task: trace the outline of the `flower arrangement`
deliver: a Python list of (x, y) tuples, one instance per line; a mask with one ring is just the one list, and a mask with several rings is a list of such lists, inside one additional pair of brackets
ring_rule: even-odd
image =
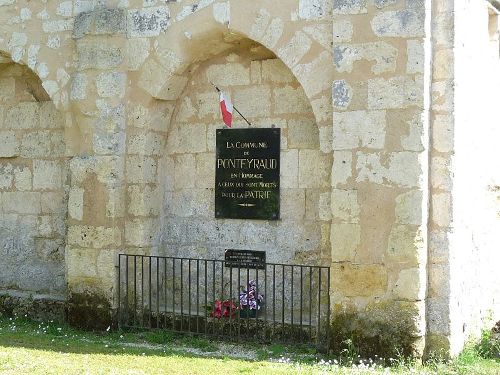
[(264, 301), (264, 295), (257, 293), (257, 285), (255, 280), (250, 280), (247, 285), (247, 289), (242, 290), (239, 295), (240, 307), (240, 317), (255, 317), (257, 312), (260, 308), (260, 304)]
[(210, 314), (210, 317), (217, 318), (234, 318), (238, 307), (233, 301), (229, 299), (224, 300), (216, 299), (214, 303), (213, 309)]

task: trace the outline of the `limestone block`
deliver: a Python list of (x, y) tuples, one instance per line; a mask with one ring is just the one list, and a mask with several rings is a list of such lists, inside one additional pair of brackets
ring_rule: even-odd
[(161, 32), (165, 32), (170, 24), (170, 12), (167, 6), (160, 6), (158, 7), (152, 7), (141, 9), (132, 9), (128, 11), (128, 25), (127, 29), (129, 37), (153, 37), (158, 36)]
[(195, 186), (198, 188), (202, 188), (209, 189), (214, 187), (215, 183), (215, 169), (214, 165), (215, 155), (214, 153), (202, 153), (196, 155), (196, 167)]
[(319, 197), (318, 210), (318, 216), (320, 220), (327, 221), (331, 220), (332, 216), (331, 209), (331, 194), (327, 192), (325, 193), (321, 193)]
[(281, 152), (280, 167), (280, 186), (287, 189), (294, 188), (298, 188), (298, 175), (299, 163), (298, 159), (299, 151), (293, 149)]
[(417, 113), (408, 121), (406, 123), (409, 129), (407, 135), (401, 137), (401, 144), (404, 150), (413, 151), (424, 151), (423, 138), (424, 132), (422, 120), (422, 113)]
[(378, 8), (380, 9), (396, 3), (397, 3), (398, 0), (374, 0), (374, 5)]
[(257, 40), (261, 40), (265, 32), (268, 27), (271, 20), (271, 15), (266, 9), (262, 8), (258, 10), (258, 13), (254, 23), (253, 24), (249, 35), (251, 39)]
[(126, 12), (122, 9), (111, 9), (103, 7), (101, 8), (97, 8), (94, 12), (94, 21), (95, 33), (100, 35), (103, 34), (124, 34), (126, 30), (126, 26), (127, 16)]
[(354, 28), (352, 22), (344, 19), (345, 20), (335, 20), (333, 23), (333, 42), (336, 43), (350, 42), (352, 38), (354, 32)]
[(184, 89), (188, 81), (188, 77), (177, 75), (172, 75), (167, 81), (157, 96), (154, 97), (164, 100), (176, 100)]
[(398, 299), (408, 300), (412, 301), (416, 300), (420, 300), (424, 298), (424, 289), (421, 282), (421, 275), (422, 271), (418, 268), (412, 268), (408, 269), (401, 270), (399, 274), (396, 282), (393, 289), (393, 293), (396, 297)]
[(106, 203), (106, 217), (115, 219), (123, 217), (125, 213), (125, 190), (123, 186), (107, 186), (108, 199)]
[(303, 220), (305, 212), (305, 193), (304, 189), (281, 189), (280, 192), (281, 197), (280, 208), (280, 218), (283, 220), (290, 220), (299, 221)]
[(70, 246), (76, 246), (84, 248), (100, 249), (105, 248), (113, 247), (121, 245), (121, 236), (120, 229), (117, 227), (89, 226), (73, 225), (68, 227), (67, 241)]
[(381, 296), (386, 293), (387, 285), (387, 271), (385, 266), (377, 264), (367, 265), (345, 263), (343, 264), (334, 264), (332, 268), (332, 274), (337, 276), (332, 278), (332, 288), (334, 292), (338, 292), (347, 297), (370, 297)]
[(422, 225), (422, 208), (424, 204), (423, 199), (423, 192), (419, 190), (412, 190), (404, 194), (399, 195), (396, 199), (396, 206), (395, 210), (396, 218), (396, 223), (402, 224), (417, 225)]
[(219, 100), (218, 93), (212, 91), (207, 92), (197, 93), (195, 101), (197, 109), (197, 115), (199, 119), (204, 119), (206, 118), (211, 119), (215, 119), (219, 114), (220, 109), (219, 106)]
[(432, 95), (432, 110), (438, 112), (447, 112), (451, 113), (454, 109), (454, 82), (451, 80), (445, 80), (443, 81), (433, 82), (431, 87)]
[(6, 213), (33, 214), (40, 214), (41, 210), (41, 198), (40, 193), (36, 192), (5, 192), (2, 194), (3, 212)]
[(344, 80), (334, 80), (332, 87), (332, 93), (333, 103), (334, 107), (341, 109), (346, 109), (349, 105), (351, 101), (353, 95), (353, 91), (351, 86)]
[(165, 144), (165, 138), (164, 136), (154, 132), (145, 132), (129, 136), (128, 142), (128, 146), (127, 150), (128, 154), (151, 155), (160, 155), (163, 151)]
[(419, 187), (421, 182), (423, 171), (419, 153), (413, 152), (397, 152), (391, 154), (389, 158), (389, 166), (386, 177), (389, 182), (402, 187)]
[(288, 67), (279, 59), (268, 59), (262, 61), (262, 79), (264, 82), (283, 83), (292, 83), (295, 79), (292, 73)]
[(405, 108), (409, 106), (414, 106), (423, 107), (423, 83), (420, 75), (414, 79), (406, 76), (400, 76), (398, 77), (394, 77), (387, 80), (383, 78), (371, 79), (368, 82), (368, 107), (371, 109), (376, 109)]
[(450, 294), (450, 266), (447, 264), (431, 264), (429, 268), (429, 297), (434, 298), (438, 297), (447, 298)]
[(40, 190), (53, 190), (58, 189), (62, 187), (63, 179), (63, 175), (62, 166), (59, 161), (41, 160), (33, 160), (33, 189)]
[(266, 46), (267, 48), (272, 49), (276, 46), (283, 33), (284, 27), (284, 22), (279, 18), (274, 18), (270, 23), (260, 41), (262, 45)]
[(69, 192), (68, 205), (68, 214), (70, 218), (81, 221), (83, 218), (83, 209), (84, 189), (76, 187), (72, 187)]
[(160, 191), (159, 187), (147, 185), (132, 185), (128, 187), (128, 198), (129, 202), (128, 209), (129, 214), (133, 216), (144, 216), (159, 215), (161, 209), (160, 200)]
[(445, 153), (448, 152), (452, 152), (454, 147), (454, 123), (453, 116), (449, 115), (444, 115), (436, 114), (433, 122), (432, 123), (432, 136), (433, 148), (437, 151)]
[(184, 189), (173, 193), (172, 206), (172, 214), (176, 216), (185, 217), (191, 217), (195, 216), (209, 218), (213, 218), (214, 212), (213, 192), (209, 189)]
[(97, 76), (96, 83), (98, 96), (106, 98), (111, 97), (117, 97), (121, 98), (125, 95), (126, 77), (125, 73), (119, 72), (103, 72)]
[(407, 70), (406, 68), (408, 74), (424, 74), (425, 54), (423, 42), (419, 40), (407, 40), (407, 54), (408, 58), (407, 65)]
[(139, 69), (147, 58), (149, 57), (150, 45), (149, 39), (145, 38), (133, 38), (127, 39), (127, 43), (126, 50), (127, 52), (126, 57), (126, 61), (128, 70), (135, 71)]
[(2, 164), (4, 165), (0, 165), (0, 188), (3, 189), (10, 189), (12, 185), (13, 180), (13, 176), (12, 174), (13, 168), (11, 164)]
[(225, 64), (210, 65), (206, 71), (207, 82), (212, 82), (218, 86), (225, 86), (250, 85), (250, 68), (240, 63), (235, 63), (229, 62)]
[(423, 240), (421, 232), (418, 226), (406, 225), (395, 225), (391, 231), (388, 241), (388, 245), (385, 257), (386, 261), (397, 263), (406, 263), (414, 265), (417, 265), (421, 258), (421, 253), (423, 250)]
[(299, 7), (298, 14), (300, 19), (311, 20), (315, 20), (329, 18), (332, 13), (332, 2), (329, 0), (299, 0)]
[(0, 131), (0, 157), (5, 158), (19, 156), (19, 142), (14, 131)]
[(60, 191), (55, 192), (41, 192), (41, 207), (42, 213), (47, 214), (56, 214), (65, 213), (67, 206), (64, 193)]
[(155, 183), (157, 180), (157, 165), (155, 159), (145, 156), (136, 155), (132, 155), (127, 157), (126, 163), (126, 167), (127, 179), (129, 183)]
[(433, 59), (433, 80), (452, 79), (454, 76), (454, 66), (455, 68), (454, 59), (454, 53), (453, 49), (439, 49), (434, 52)]
[(321, 241), (321, 226), (316, 222), (307, 221), (305, 222), (287, 221), (278, 227), (276, 234), (276, 248), (281, 252), (280, 256), (275, 258), (274, 262), (292, 263), (293, 261), (291, 255), (293, 252), (297, 251), (305, 253), (307, 252), (311, 252), (319, 248)]
[(299, 188), (326, 188), (330, 186), (331, 156), (315, 150), (299, 150)]
[(301, 87), (295, 88), (290, 86), (286, 86), (281, 88), (275, 88), (273, 91), (274, 101), (275, 105), (274, 112), (276, 114), (303, 113), (311, 113), (311, 108), (307, 98), (302, 88)]
[(320, 44), (324, 49), (329, 51), (331, 49), (333, 42), (333, 38), (331, 26), (330, 24), (322, 24), (318, 23), (304, 27), (303, 30), (310, 37)]
[(367, 0), (333, 0), (333, 14), (358, 14), (367, 13)]
[(196, 160), (194, 154), (184, 154), (180, 155), (176, 155), (174, 158), (175, 163), (174, 170), (174, 189), (194, 188), (196, 180)]
[(167, 69), (160, 65), (155, 59), (149, 58), (142, 66), (140, 72), (140, 76), (138, 82), (138, 86), (143, 89), (151, 95), (156, 98), (160, 98), (160, 93), (165, 83), (171, 76)]
[(348, 180), (352, 177), (352, 152), (348, 151), (334, 151), (333, 156), (333, 162), (331, 176), (331, 183), (332, 187), (338, 187), (339, 185), (346, 184)]
[(40, 127), (44, 129), (48, 128), (53, 129), (63, 129), (65, 125), (65, 119), (63, 113), (56, 109), (56, 108), (52, 102), (48, 101), (49, 102), (42, 102), (39, 107), (40, 123)]
[(190, 97), (185, 96), (180, 103), (179, 109), (176, 116), (176, 121), (181, 122), (191, 122), (192, 116), (193, 118), (196, 114), (196, 109), (193, 104)]
[(431, 158), (431, 181), (432, 187), (438, 189), (446, 191), (451, 191), (452, 187), (453, 181), (452, 182), (453, 174), (451, 168), (451, 159), (444, 157), (436, 157)]
[(15, 78), (11, 77), (0, 78), (0, 102), (6, 102), (12, 100), (15, 96)]
[(23, 102), (9, 108), (6, 112), (4, 123), (4, 127), (7, 129), (29, 129), (36, 128), (39, 123), (39, 107), (38, 103), (34, 102)]
[(319, 131), (317, 126), (313, 119), (303, 119), (299, 120), (288, 120), (288, 148), (311, 149), (317, 149), (319, 146)]
[(89, 278), (97, 278), (98, 275), (96, 265), (97, 254), (100, 252), (90, 249), (82, 249), (74, 247), (68, 247), (65, 255), (67, 271), (68, 276), (72, 278), (82, 277)]
[(360, 207), (358, 202), (357, 191), (355, 190), (345, 190), (333, 189), (331, 195), (331, 207), (332, 217), (345, 223), (359, 223)]
[(351, 149), (362, 147), (377, 149), (383, 149), (385, 142), (385, 132), (386, 122), (385, 111), (353, 111), (349, 112), (338, 112), (334, 113), (333, 139), (333, 150)]
[[(167, 139), (167, 151), (172, 154), (177, 153), (192, 153), (205, 152), (207, 149), (207, 133), (205, 124), (183, 124), (173, 127)], [(215, 142), (213, 144), (215, 148)]]
[(375, 62), (372, 66), (371, 71), (376, 74), (391, 72), (395, 72), (398, 51), (395, 47), (385, 42), (372, 42), (374, 43), (354, 44), (344, 44), (336, 45), (333, 50), (334, 56), (334, 63), (338, 72), (352, 72), (354, 67), (355, 62), (363, 60), (373, 61)]
[(330, 126), (323, 126), (319, 128), (319, 137), (320, 151), (324, 153), (331, 153), (332, 151), (332, 147), (333, 137), (332, 130)]
[(28, 191), (32, 189), (32, 175), (31, 170), (27, 167), (16, 167), (14, 170), (14, 186), (17, 190), (22, 191)]
[(372, 19), (371, 23), (372, 29), (377, 36), (382, 37), (403, 37), (407, 38), (416, 37), (423, 37), (425, 34), (425, 12), (421, 9), (407, 9), (403, 10), (380, 12)]
[(77, 63), (77, 69), (81, 71), (88, 69), (110, 69), (118, 67), (124, 60), (124, 52), (122, 47), (116, 45), (112, 42), (99, 39), (99, 41), (83, 39), (79, 39), (76, 43), (76, 49), (78, 58)]
[(443, 263), (448, 262), (450, 257), (449, 250), (450, 242), (449, 238), (451, 234), (449, 231), (439, 230), (429, 230), (429, 263)]
[(267, 86), (262, 85), (260, 86), (254, 86), (235, 90), (234, 95), (234, 103), (237, 103), (237, 106), (240, 111), (250, 117), (265, 117), (271, 115), (271, 89)]
[(356, 166), (357, 174), (356, 181), (359, 182), (368, 181), (373, 183), (382, 184), (384, 181), (384, 177), (387, 173), (387, 169), (382, 165), (380, 158), (380, 154), (366, 154), (358, 151), (357, 156), (357, 162)]
[(96, 154), (101, 155), (110, 155), (123, 154), (125, 151), (125, 144), (126, 136), (125, 132), (121, 131), (111, 130), (107, 129), (103, 130), (98, 128), (97, 130), (93, 135), (93, 149)]
[(47, 131), (36, 131), (34, 132), (25, 133), (21, 141), (21, 146), (20, 155), (25, 158), (51, 157), (53, 156), (52, 151), (51, 133)]
[(451, 193), (434, 193), (431, 198), (432, 204), (431, 210), (432, 214), (432, 220), (437, 226), (442, 227), (450, 227), (452, 220), (452, 208)]
[(450, 316), (450, 307), (449, 298), (427, 298), (428, 310), (427, 315), (428, 325), (428, 329), (430, 333), (435, 334), (441, 334), (449, 336), (450, 332), (451, 319)]
[[(332, 63), (331, 52), (323, 51), (316, 59), (309, 63), (301, 64), (295, 66), (291, 69), (301, 84), (304, 90), (310, 98), (321, 92), (330, 88), (332, 78), (334, 74)], [(317, 77), (323, 77), (320, 79)]]
[(312, 41), (305, 33), (301, 31), (297, 31), (294, 35), (289, 41), (286, 45), (279, 49), (277, 54), (283, 61), (288, 67), (292, 67), (298, 63), (305, 55), (311, 47)]

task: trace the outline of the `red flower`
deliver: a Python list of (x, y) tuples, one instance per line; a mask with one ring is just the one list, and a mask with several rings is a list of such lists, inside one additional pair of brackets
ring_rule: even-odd
[(213, 310), (210, 315), (212, 317), (219, 318), (223, 317), (227, 318), (236, 316), (235, 315), (235, 313), (238, 308), (231, 300), (225, 300), (223, 301), (219, 300), (215, 300), (214, 302), (214, 306)]

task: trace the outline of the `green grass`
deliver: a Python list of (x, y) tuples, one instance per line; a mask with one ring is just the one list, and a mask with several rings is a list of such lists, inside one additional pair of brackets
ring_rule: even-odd
[(487, 347), (487, 342), (469, 346), (456, 360), (448, 363), (436, 361), (423, 366), (415, 361), (399, 359), (394, 360), (391, 368), (370, 364), (369, 360), (361, 364), (353, 353), (342, 357), (324, 357), (307, 348), (285, 346), (276, 344), (265, 346), (255, 344), (235, 345), (200, 337), (180, 336), (166, 331), (136, 332), (127, 331), (87, 332), (79, 331), (67, 326), (51, 322), (40, 323), (18, 318), (0, 318), (0, 374), (212, 374), (347, 374), (461, 374), (500, 374), (500, 361), (492, 359), (484, 359)]

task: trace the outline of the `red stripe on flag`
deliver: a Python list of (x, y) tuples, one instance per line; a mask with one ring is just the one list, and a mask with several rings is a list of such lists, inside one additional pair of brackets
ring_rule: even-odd
[(220, 107), (223, 121), (227, 127), (232, 127), (232, 117), (233, 107), (231, 103), (228, 99), (226, 99), (224, 94), (221, 91), (220, 96)]

